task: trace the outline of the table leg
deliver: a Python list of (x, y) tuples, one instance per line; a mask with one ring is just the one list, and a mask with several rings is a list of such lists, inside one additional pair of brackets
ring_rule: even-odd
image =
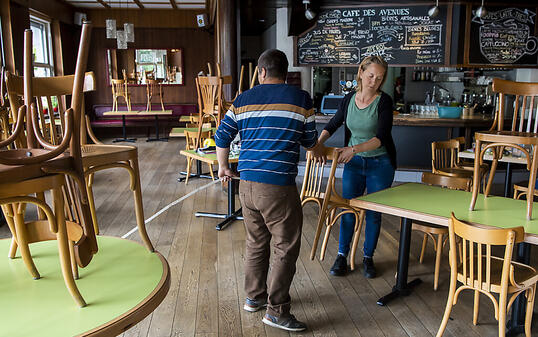
[(407, 281), (408, 277), (408, 270), (410, 246), (412, 222), (411, 219), (405, 218), (401, 218), (401, 227), (399, 243), (399, 249), (396, 284), (393, 288), (392, 292), (380, 298), (377, 302), (378, 305), (383, 306), (387, 305), (392, 300), (401, 296), (406, 296), (410, 294), (413, 287), (421, 283), (422, 282), (420, 278), (415, 279), (408, 283)]
[(118, 138), (113, 140), (114, 144), (116, 142), (136, 142), (136, 139), (134, 138), (126, 138), (126, 119), (125, 115), (122, 115), (122, 137), (124, 138)]
[(505, 179), (504, 193), (504, 197), (512, 197), (512, 182), (511, 184), (512, 176), (512, 170), (511, 163), (509, 162), (507, 162), (506, 172)]
[(239, 181), (239, 179), (234, 179), (228, 182), (228, 191), (227, 195), (228, 197), (228, 209), (226, 214), (219, 213), (199, 212), (194, 213), (197, 218), (201, 216), (214, 218), (225, 219), (216, 226), (216, 230), (220, 231), (235, 220), (242, 220), (243, 218), (241, 215), (242, 209), (235, 210), (235, 186)]
[[(525, 316), (526, 306), (526, 298), (523, 292), (516, 299), (512, 306), (512, 311), (510, 320), (507, 323), (507, 327), (506, 336), (516, 336), (520, 334), (524, 333)], [(516, 261), (521, 263), (528, 264), (530, 263), (530, 259), (531, 245), (528, 243), (518, 243), (516, 251)]]
[(159, 130), (158, 115), (155, 115), (155, 131), (156, 135), (155, 138), (149, 138), (148, 137), (147, 142), (156, 141), (163, 141), (167, 142), (168, 140), (168, 138), (160, 138), (159, 135)]

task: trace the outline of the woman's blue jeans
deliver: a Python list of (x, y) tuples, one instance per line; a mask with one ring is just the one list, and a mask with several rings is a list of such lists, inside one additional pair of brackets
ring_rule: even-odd
[[(375, 157), (362, 157), (356, 154), (352, 160), (345, 165), (343, 173), (343, 185), (342, 196), (347, 199), (355, 198), (364, 195), (365, 189), (368, 194), (385, 189), (391, 186), (394, 178), (395, 169), (391, 164), (389, 156), (385, 154)], [(380, 232), (381, 222), (381, 213), (367, 210), (366, 215), (365, 238), (363, 251), (364, 257), (373, 257)], [(350, 245), (354, 231), (355, 216), (352, 214), (346, 214), (342, 216), (340, 228), (338, 253), (347, 256), (350, 249)]]

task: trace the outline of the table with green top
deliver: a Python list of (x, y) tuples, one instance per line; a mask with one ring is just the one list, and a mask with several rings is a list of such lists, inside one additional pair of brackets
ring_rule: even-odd
[[(417, 220), (448, 227), (451, 211), (459, 219), (480, 226), (507, 228), (523, 226), (525, 230), (525, 243), (519, 244), (516, 260), (528, 264), (530, 259), (530, 244), (538, 244), (538, 217), (531, 220), (526, 220), (526, 201), (500, 197), (491, 196), (484, 198), (483, 193), (479, 195), (474, 211), (469, 210), (471, 193), (415, 183), (407, 183), (370, 194), (351, 200), (351, 205), (363, 209), (370, 210), (401, 217), (401, 229), (400, 234), (396, 284), (391, 293), (380, 298), (376, 303), (383, 305), (400, 296), (406, 296), (411, 292), (412, 288), (422, 281), (418, 278), (408, 283), (408, 268), (412, 220)], [(509, 323), (508, 331), (518, 331), (523, 325), (525, 304), (524, 297), (519, 296), (512, 311), (512, 318)], [(538, 212), (538, 207), (535, 203), (535, 207)]]
[[(234, 179), (228, 183), (228, 190), (227, 194), (228, 200), (228, 206), (227, 213), (199, 212), (194, 213), (196, 217), (207, 217), (223, 219), (224, 220), (216, 225), (216, 230), (220, 231), (234, 220), (243, 220), (241, 207), (236, 210), (235, 207), (235, 193), (236, 185), (240, 179)], [(198, 161), (198, 163), (203, 162), (214, 165), (218, 165), (218, 162), (216, 152), (212, 153), (205, 153), (195, 150), (181, 150), (180, 154)], [(234, 171), (238, 162), (239, 155), (229, 153), (229, 161), (230, 165)]]

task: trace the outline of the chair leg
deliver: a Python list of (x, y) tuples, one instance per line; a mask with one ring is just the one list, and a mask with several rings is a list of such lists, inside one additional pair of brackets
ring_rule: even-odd
[(73, 274), (73, 278), (76, 280), (79, 279), (78, 267), (76, 261), (74, 247), (74, 241), (69, 240), (68, 242), (69, 246), (69, 252), (70, 256), (71, 268)]
[(99, 229), (96, 212), (93, 191), (92, 187), (93, 185), (93, 173), (90, 173), (86, 179), (87, 193), (89, 205), (90, 212), (93, 224), (94, 230), (96, 235), (99, 235)]
[(53, 189), (52, 192), (54, 203), (54, 210), (57, 221), (58, 230), (57, 235), (57, 240), (59, 251), (59, 255), (62, 272), (67, 289), (79, 307), (85, 307), (86, 303), (79, 291), (75, 282), (71, 267), (71, 261), (69, 249), (64, 210), (64, 203), (62, 194), (60, 189)]
[(350, 258), (350, 268), (351, 270), (355, 270), (355, 258), (356, 252), (358, 245), (363, 224), (364, 224), (365, 211), (362, 209), (359, 213), (359, 218), (357, 223), (357, 219), (356, 217), (355, 231), (352, 244)]
[(438, 288), (439, 273), (441, 260), (443, 243), (443, 234), (439, 234), (438, 233), (437, 238), (436, 257), (434, 270), (434, 290), (436, 291)]
[(531, 220), (532, 216), (532, 210), (534, 195), (536, 177), (537, 169), (537, 164), (538, 160), (536, 156), (538, 155), (538, 146), (534, 146), (533, 153), (533, 159), (532, 161), (528, 187), (527, 192), (527, 220)]
[(505, 337), (506, 331), (506, 327), (507, 305), (507, 290), (503, 290), (499, 296), (499, 309), (498, 330), (498, 336), (501, 337)]
[(193, 159), (192, 158), (188, 158), (187, 161), (186, 175), (185, 180), (185, 185), (187, 185), (189, 180), (191, 167)]
[(311, 260), (314, 260), (320, 235), (321, 235), (321, 231), (323, 226), (325, 217), (325, 213), (323, 210), (323, 205), (319, 205), (320, 210), (319, 211), (320, 214), (318, 216), (317, 226), (315, 236), (313, 241), (312, 246), (310, 257)]
[(472, 197), (470, 203), (469, 210), (474, 210), (474, 209), (478, 195), (479, 185), (477, 182), (479, 181), (480, 154), (481, 144), (480, 140), (476, 140), (475, 153), (475, 157), (473, 171)]
[(332, 225), (328, 225), (326, 228), (326, 229), (320, 253), (320, 261), (323, 261), (324, 259), (325, 254), (329, 239), (330, 233), (332, 229)]
[(527, 290), (527, 304), (526, 308), (525, 327), (525, 336), (527, 337), (531, 337), (531, 326), (533, 313), (534, 303), (536, 292), (536, 284), (534, 284), (531, 288)]
[(17, 249), (16, 233), (16, 229), (13, 216), (13, 211), (12, 206), (13, 205), (10, 204), (6, 205), (2, 205), (1, 207), (5, 217), (7, 223), (9, 228), (12, 235), (12, 238), (9, 251), (7, 256), (11, 259), (15, 258), (16, 253)]
[(490, 193), (493, 182), (493, 180), (496, 170), (496, 168), (498, 164), (498, 160), (496, 159), (495, 158), (492, 162), (490, 172), (490, 176), (489, 174), (488, 180), (485, 191), (484, 192), (484, 197), (487, 197)]
[(474, 296), (473, 315), (473, 324), (476, 325), (478, 324), (479, 307), (480, 303), (480, 296), (479, 298), (480, 292), (476, 290), (474, 292)]
[(138, 159), (136, 158), (130, 160), (130, 164), (133, 170), (135, 181), (135, 185), (133, 191), (133, 195), (135, 202), (135, 211), (138, 231), (140, 236), (146, 247), (150, 252), (154, 252), (154, 248), (147, 233), (145, 225), (143, 206), (142, 197)]
[(456, 273), (455, 273), (451, 271), (450, 284), (449, 294), (448, 295), (447, 302), (444, 314), (438, 331), (436, 337), (442, 337), (447, 325), (453, 305), (453, 304), (456, 288), (457, 279), (456, 278)]
[(421, 263), (422, 265), (424, 257), (427, 245), (427, 240), (428, 238), (426, 232), (425, 234), (424, 232), (423, 237), (422, 247), (419, 259), (419, 263)]
[(212, 180), (215, 180), (213, 168), (213, 165), (212, 164), (208, 164), (211, 177), (212, 177)]
[[(26, 234), (26, 229), (24, 221), (24, 215), (20, 212), (15, 209), (14, 219), (16, 230), (17, 241), (23, 261), (32, 276), (36, 280), (40, 278), (40, 275), (33, 261), (30, 250), (29, 251), (28, 240)], [(15, 208), (17, 207), (14, 205), (12, 206)]]

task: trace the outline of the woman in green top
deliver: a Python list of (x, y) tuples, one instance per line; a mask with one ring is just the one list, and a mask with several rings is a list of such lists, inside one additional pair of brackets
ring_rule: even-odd
[[(355, 92), (350, 93), (344, 97), (337, 112), (324, 129), (321, 134), (318, 141), (323, 144), (342, 124), (345, 128), (345, 141), (346, 147), (339, 149), (341, 162), (345, 163), (343, 175), (343, 197), (349, 199), (361, 196), (364, 192), (371, 193), (390, 187), (393, 181), (396, 164), (396, 156), (395, 147), (391, 134), (393, 115), (392, 98), (379, 89), (386, 79), (387, 64), (380, 56), (371, 56), (364, 59), (359, 66), (357, 77), (358, 84)], [(376, 273), (373, 262), (373, 256), (380, 232), (381, 216), (380, 212), (366, 211), (365, 239), (363, 253), (364, 275), (369, 278), (375, 277)], [(348, 272), (347, 259), (354, 230), (354, 218), (352, 214), (342, 215), (339, 240), (339, 251), (335, 262), (331, 270), (331, 275), (342, 276)]]

